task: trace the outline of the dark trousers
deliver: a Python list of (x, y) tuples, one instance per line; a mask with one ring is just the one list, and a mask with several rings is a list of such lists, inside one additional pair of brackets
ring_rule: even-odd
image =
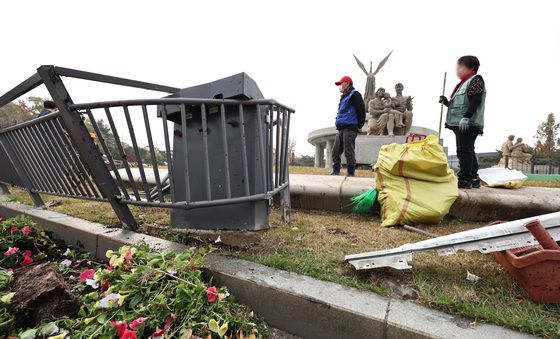
[(333, 169), (336, 171), (339, 171), (341, 167), (341, 157), (340, 157), (343, 152), (346, 158), (347, 164), (349, 168), (355, 168), (356, 161), (355, 158), (355, 140), (357, 136), (357, 132), (349, 129), (341, 129), (336, 136), (334, 142), (332, 152)]
[(459, 181), (470, 182), (478, 177), (478, 163), (475, 151), (475, 142), (479, 133), (476, 129), (470, 128), (466, 131), (462, 133), (457, 127), (453, 130), (456, 138), (457, 153), (460, 169), (458, 173), (458, 177)]

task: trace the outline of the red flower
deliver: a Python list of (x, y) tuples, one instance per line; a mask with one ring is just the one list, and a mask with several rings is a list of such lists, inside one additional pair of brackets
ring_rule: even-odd
[(18, 230), (19, 229), (15, 226), (12, 226), (10, 230), (11, 234), (15, 234)]
[(167, 317), (164, 321), (164, 329), (168, 329), (169, 328), (171, 323), (175, 320), (177, 316), (175, 314), (171, 314), (171, 315)]
[(28, 226), (24, 226), (23, 230), (22, 228), (22, 232), (24, 235), (28, 235), (30, 232), (30, 227)]
[(4, 253), (5, 256), (10, 256), (18, 252), (19, 250), (19, 248), (17, 247), (9, 247), (7, 251), (5, 252)]
[(32, 255), (32, 254), (31, 250), (27, 250), (25, 251), (21, 254), (25, 257), (31, 257)]
[(113, 327), (117, 326), (117, 334), (115, 334), (119, 337), (122, 337), (127, 329), (127, 323), (124, 321), (112, 321), (111, 323), (111, 327)]
[(131, 322), (132, 323), (128, 326), (133, 330), (136, 330), (137, 327), (144, 323), (147, 319), (146, 317), (140, 317)]
[(82, 272), (81, 272), (80, 276), (80, 280), (81, 282), (85, 282), (88, 279), (93, 279), (95, 272), (93, 269), (87, 269)]
[(125, 261), (128, 262), (132, 259), (132, 253), (129, 251), (127, 251), (124, 256)]
[(200, 267), (194, 265), (194, 261), (191, 257), (191, 259), (189, 259), (189, 263), (191, 264), (189, 267), (189, 269), (193, 271), (198, 270), (200, 270)]
[(104, 292), (108, 290), (109, 284), (109, 280), (105, 280), (101, 285), (100, 288), (100, 292)]
[(213, 286), (209, 287), (208, 287), (206, 291), (207, 293), (207, 298), (210, 303), (213, 303), (218, 295), (217, 288)]
[(135, 331), (132, 331), (128, 329), (125, 329), (123, 335), (122, 333), (121, 339), (135, 339), (137, 338), (136, 333)]
[(110, 271), (113, 271), (115, 267), (111, 264), (109, 264), (107, 269)]
[(165, 333), (165, 329), (160, 329), (159, 327), (155, 329), (157, 330), (151, 334), (151, 337), (154, 338), (163, 337), (164, 333)]
[(20, 267), (26, 266), (32, 263), (33, 261), (32, 257), (30, 256), (25, 256), (24, 254), (22, 262), (21, 261), (19, 265), (22, 266)]

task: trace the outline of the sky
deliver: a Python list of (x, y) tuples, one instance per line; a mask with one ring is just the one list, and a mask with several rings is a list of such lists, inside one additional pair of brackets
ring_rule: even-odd
[[(266, 98), (273, 98), (297, 110), (292, 120), (291, 137), (296, 139), (296, 153), (311, 155), (315, 149), (306, 140), (311, 130), (333, 126), (339, 98), (335, 83), (343, 74), (353, 77), (357, 90), (364, 91), (365, 76), (353, 60), (353, 52), (366, 64), (373, 60), (374, 66), (390, 51), (395, 51), (377, 77), (377, 86), (392, 90), (395, 83), (402, 82), (405, 87), (404, 94), (414, 96), (414, 125), (438, 129), (440, 106), (437, 101), (441, 92), (444, 72), (448, 72), (447, 95), (458, 81), (453, 73), (457, 58), (466, 54), (477, 55), (481, 62), (480, 73), (485, 79), (487, 90), (485, 134), (476, 143), (477, 152), (497, 150), (509, 134), (523, 137), (532, 146), (537, 125), (551, 112), (560, 113), (558, 90), (560, 51), (560, 2), (556, 1), (328, 1), (95, 1), (1, 1), (0, 35), (3, 39), (0, 69), (0, 93), (4, 93), (29, 76), (43, 63), (180, 87), (188, 87), (242, 72), (248, 73), (258, 84)], [(158, 97), (162, 93), (124, 89), (71, 80), (67, 85), (75, 103), (116, 99)], [(454, 135), (446, 130), (442, 135), (451, 155), (455, 153)], [(36, 89), (31, 95), (49, 96), (44, 89)]]

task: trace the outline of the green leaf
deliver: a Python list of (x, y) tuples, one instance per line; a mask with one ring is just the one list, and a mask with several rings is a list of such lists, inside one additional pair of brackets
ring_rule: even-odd
[(59, 329), (55, 322), (51, 322), (44, 325), (40, 328), (40, 331), (41, 335), (47, 336), (51, 336), (57, 334), (59, 331)]
[(129, 303), (129, 307), (130, 309), (134, 309), (139, 302), (142, 301), (143, 295), (140, 293), (136, 293), (131, 299)]
[(96, 319), (99, 324), (105, 324), (107, 320), (107, 313), (102, 313), (96, 318), (98, 319)]
[(19, 333), (18, 337), (20, 338), (18, 339), (33, 339), (35, 338), (38, 331), (37, 329), (31, 328), (33, 329), (28, 329), (24, 331)]

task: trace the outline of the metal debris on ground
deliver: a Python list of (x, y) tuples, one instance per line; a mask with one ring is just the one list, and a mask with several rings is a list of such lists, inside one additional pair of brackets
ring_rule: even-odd
[(383, 267), (390, 267), (401, 270), (411, 268), (409, 262), (412, 258), (413, 253), (434, 250), (441, 256), (456, 254), (459, 250), (468, 251), (478, 251), (482, 253), (490, 253), (539, 244), (535, 238), (524, 225), (531, 221), (538, 219), (554, 240), (560, 240), (560, 211), (535, 217), (518, 220), (447, 235), (410, 244), (406, 244), (396, 248), (350, 255), (346, 256), (345, 260), (359, 270)]

